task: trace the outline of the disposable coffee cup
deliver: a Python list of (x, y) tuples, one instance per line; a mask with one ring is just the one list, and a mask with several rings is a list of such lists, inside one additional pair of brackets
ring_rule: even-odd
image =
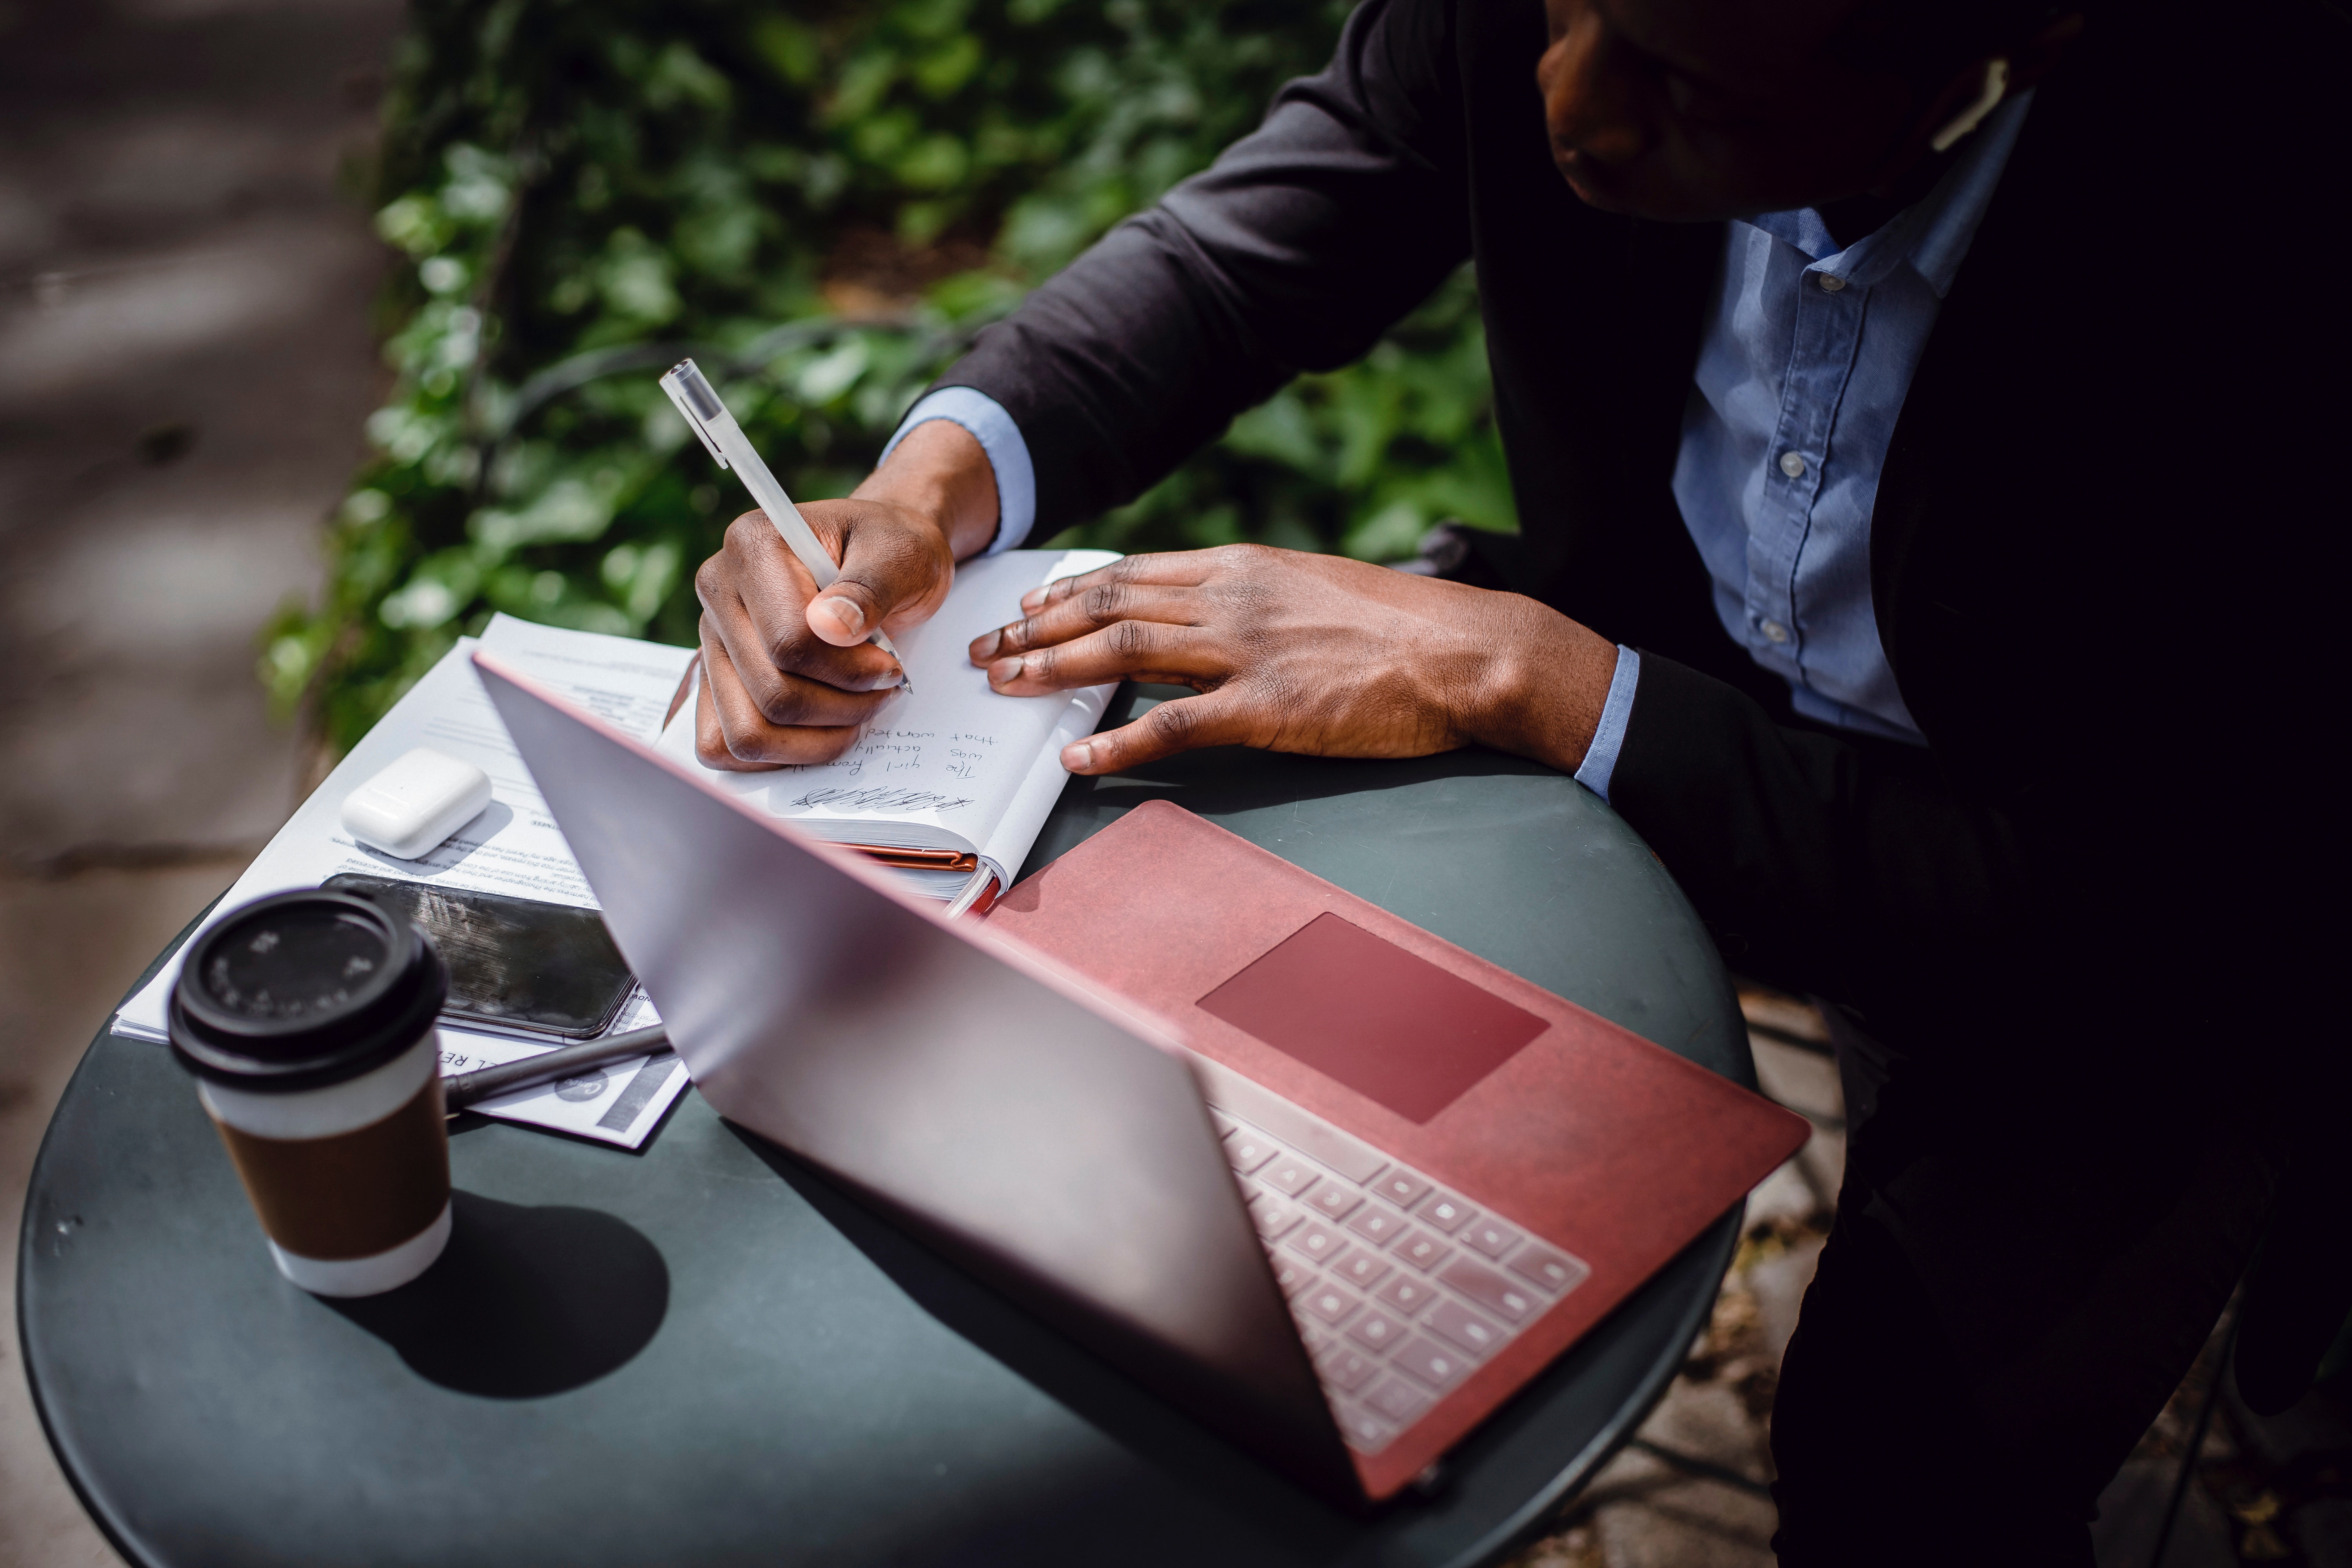
[(174, 1055), (198, 1079), (199, 1097), (227, 1148), (282, 1274), (305, 1290), (334, 1298), (374, 1295), (413, 1280), (438, 1258), (450, 1234), (450, 1178), (435, 1024), (448, 988), (446, 966), (424, 933), (367, 900), (346, 894), (308, 889), (264, 898), (230, 913), (193, 942), (170, 1001), (169, 1037)]

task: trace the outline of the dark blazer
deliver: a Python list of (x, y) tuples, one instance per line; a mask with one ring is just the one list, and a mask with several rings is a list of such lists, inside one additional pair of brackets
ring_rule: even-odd
[(2347, 251), (2347, 26), (2314, 0), (2197, 10), (2168, 1), (2107, 9), (2044, 84), (1933, 334), (1898, 422), (1873, 519), (1872, 582), (1883, 644), (1928, 749), (1858, 739), (1792, 720), (1784, 691), (1723, 634), (1668, 487), (1723, 227), (1640, 223), (1584, 207), (1552, 167), (1532, 72), (1547, 39), (1535, 0), (1364, 0), (1325, 71), (1286, 87), (1261, 129), (1045, 285), (941, 380), (986, 391), (1018, 421), (1036, 461), (1039, 539), (1133, 497), (1297, 372), (1348, 363), (1465, 258), (1474, 258), (1522, 531), (1487, 552), (1500, 580), (1645, 653), (1611, 800), (1667, 864), (1741, 971), (1857, 1005), (1874, 1029), (1949, 1070), (1958, 1105), (2016, 1091), (2019, 1063), (2074, 1113), (2086, 1093), (2187, 1099), (2260, 1090), (2313, 1106), (2313, 1061), (2294, 1056), (2324, 1005), (2326, 916), (2309, 894), (2342, 787), (2320, 767), (2344, 705), (2323, 650), (2345, 503)]

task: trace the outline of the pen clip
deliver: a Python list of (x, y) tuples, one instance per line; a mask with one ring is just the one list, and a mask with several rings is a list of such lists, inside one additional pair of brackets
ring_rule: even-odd
[[(659, 384), (689, 427), (722, 469), (730, 468), (730, 464), (708, 429), (705, 419), (725, 411), (723, 405), (690, 357), (681, 362), (660, 378)], [(707, 401), (710, 406), (708, 411), (698, 405)]]

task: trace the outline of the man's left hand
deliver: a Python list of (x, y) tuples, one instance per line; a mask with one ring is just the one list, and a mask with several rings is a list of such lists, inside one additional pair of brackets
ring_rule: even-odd
[(1135, 556), (1024, 595), (1025, 619), (973, 640), (969, 653), (997, 691), (1022, 697), (1125, 679), (1189, 686), (1200, 695), (1162, 703), (1133, 723), (1066, 747), (1061, 761), (1072, 773), (1112, 773), (1196, 747), (1234, 744), (1327, 756), (1407, 757), (1481, 743), (1574, 771), (1596, 731), (1616, 662), (1615, 645), (1536, 601), (1332, 557), (1245, 544), (1197, 552)]

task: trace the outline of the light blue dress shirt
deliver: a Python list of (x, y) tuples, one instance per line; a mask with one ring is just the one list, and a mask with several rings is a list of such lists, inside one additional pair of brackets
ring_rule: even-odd
[[(1814, 209), (1772, 213), (1728, 224), (1723, 264), (1709, 310), (1672, 485), (1682, 516), (1710, 574), (1720, 623), (1759, 664), (1789, 682), (1795, 711), (1827, 724), (1922, 744), (1879, 639), (1870, 578), (1870, 521), (1897, 416), (1941, 306), (1990, 202), (2030, 106), (2031, 91), (2003, 103), (1988, 117), (1927, 196), (1842, 251)], [(1624, 647), (1596, 736), (1576, 777), (1606, 798), (1639, 682), (1639, 655)]]
[[(1842, 251), (1812, 208), (1729, 222), (1717, 291), (1710, 302), (1672, 486), (1684, 520), (1713, 579), (1716, 607), (1726, 630), (1762, 666), (1789, 681), (1796, 711), (1834, 726), (1921, 744), (1878, 637), (1869, 573), (1870, 517), (1896, 419), (1940, 308), (1994, 191), (2030, 106), (2031, 91), (1998, 107), (1926, 197)], [(1034, 522), (1034, 469), (1019, 429), (1000, 405), (971, 387), (946, 387), (917, 403), (883, 454), (924, 419), (947, 417), (973, 432), (997, 469), (1001, 523), (991, 553), (1018, 546)], [(1639, 654), (1622, 646), (1599, 727), (1576, 779), (1606, 798), (1639, 686)]]

